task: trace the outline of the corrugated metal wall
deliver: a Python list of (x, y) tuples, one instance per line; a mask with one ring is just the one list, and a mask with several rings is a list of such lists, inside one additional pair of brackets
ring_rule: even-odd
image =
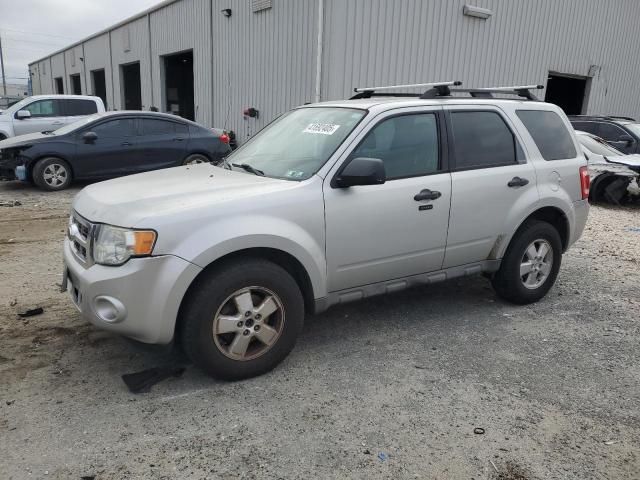
[(124, 102), (122, 96), (122, 83), (120, 66), (136, 62), (140, 63), (141, 86), (142, 108), (146, 110), (152, 105), (151, 92), (150, 58), (149, 51), (149, 33), (147, 17), (143, 17), (111, 31), (112, 73), (113, 90), (114, 108), (120, 110), (124, 108)]
[[(293, 106), (313, 101), (317, 26), (317, 0), (273, 0), (273, 8), (252, 13), (249, 0), (215, 1), (212, 19), (214, 53), (213, 62), (213, 122), (215, 126), (235, 130), (239, 140), (255, 132), (273, 119)], [(260, 111), (259, 119), (243, 120), (242, 111), (247, 107), (254, 107)], [(232, 8), (232, 16), (228, 18), (221, 14), (222, 8)]]
[(84, 59), (83, 49), (82, 45), (78, 45), (64, 52), (64, 58), (66, 73), (66, 92), (71, 93), (76, 93), (72, 91), (72, 84), (70, 76), (78, 74), (80, 75), (81, 83), (81, 92), (87, 92), (84, 79), (84, 62), (80, 59)]
[[(539, 83), (546, 85), (549, 71), (585, 76), (592, 74), (587, 113), (613, 113), (640, 117), (640, 96), (636, 84), (640, 75), (640, 37), (637, 33), (637, 20), (640, 16), (639, 0), (325, 0), (322, 85), (322, 100), (350, 97), (353, 86), (404, 83), (459, 79), (467, 86), (479, 86)], [(119, 65), (140, 60), (144, 109), (163, 106), (162, 55), (194, 49), (195, 100), (198, 122), (234, 129), (241, 140), (289, 108), (314, 99), (318, 0), (272, 0), (273, 8), (252, 13), (250, 0), (181, 0), (112, 30), (101, 38), (111, 36), (113, 68), (113, 86), (107, 65), (107, 91), (113, 98), (112, 107), (122, 109)], [(78, 66), (65, 65), (62, 54), (53, 55), (46, 77), (40, 73), (40, 86), (34, 80), (34, 91), (53, 92), (55, 77), (64, 77), (65, 93), (70, 91), (69, 76)], [(87, 92), (91, 81), (88, 71), (107, 61), (104, 40), (92, 39), (84, 42), (86, 68), (83, 91)], [(493, 14), (487, 21), (462, 15), (464, 3), (492, 9)], [(261, 111), (259, 120), (243, 120), (241, 111), (250, 105)], [(233, 9), (230, 19), (220, 13), (225, 7)], [(125, 33), (128, 29), (130, 51), (124, 49)]]
[[(327, 0), (325, 28), (326, 35), (323, 78), (323, 99), (343, 98), (350, 95), (354, 86), (365, 86), (461, 79), (467, 87), (540, 83), (546, 85), (549, 71), (586, 76), (591, 65), (602, 67), (592, 81), (588, 112), (640, 115), (640, 96), (632, 80), (640, 77), (640, 58), (636, 53), (640, 44), (640, 36), (636, 32), (640, 9), (640, 2), (633, 0), (440, 0)], [(487, 20), (463, 16), (462, 11), (465, 3), (491, 9), (494, 15)]]
[(212, 125), (212, 97), (211, 92), (212, 64), (215, 60), (211, 51), (210, 21), (212, 5), (212, 0), (184, 0), (165, 7), (150, 14), (151, 28), (151, 43), (153, 78), (153, 103), (162, 111), (167, 111), (165, 91), (163, 87), (164, 67), (163, 56), (189, 50), (193, 50), (194, 90), (194, 105), (196, 121), (206, 125)]
[(84, 89), (82, 90), (86, 94), (94, 94), (91, 75), (91, 71), (104, 69), (105, 74), (107, 109), (114, 109), (114, 104), (110, 57), (109, 34), (104, 34), (91, 39), (84, 43), (85, 67)]

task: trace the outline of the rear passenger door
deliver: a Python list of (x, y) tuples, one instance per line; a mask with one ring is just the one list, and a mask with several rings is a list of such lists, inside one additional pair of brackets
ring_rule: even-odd
[(444, 264), (445, 268), (481, 261), (490, 258), (494, 247), (501, 239), (512, 234), (514, 229), (538, 200), (535, 168), (526, 158), (521, 146), (522, 142), (511, 122), (501, 109), (494, 106), (451, 106), (446, 112), (452, 168), (452, 196), (448, 238)]
[(141, 171), (177, 166), (181, 164), (186, 154), (186, 147), (189, 137), (188, 128), (185, 124), (159, 118), (154, 118), (144, 117), (140, 119), (140, 135), (138, 138), (138, 144), (141, 155), (137, 163)]

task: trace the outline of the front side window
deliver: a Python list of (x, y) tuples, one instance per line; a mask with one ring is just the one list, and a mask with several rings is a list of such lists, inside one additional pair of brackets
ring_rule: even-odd
[(92, 131), (98, 136), (98, 139), (105, 138), (120, 138), (134, 135), (134, 120), (127, 118), (121, 118), (107, 121), (99, 124), (89, 130)]
[(293, 110), (276, 120), (246, 143), (227, 158), (228, 164), (249, 165), (255, 169), (264, 172), (265, 176), (299, 181), (308, 179), (320, 169), (366, 114), (366, 110), (334, 107), (309, 107)]
[(391, 117), (377, 124), (367, 135), (363, 141), (351, 154), (349, 158), (368, 157), (381, 159), (385, 166), (387, 180), (425, 175), (439, 171), (439, 152), (437, 123), (435, 114), (431, 113), (413, 114)]
[(451, 111), (451, 118), (452, 130), (455, 155), (455, 163), (456, 169), (482, 168), (508, 165), (517, 163), (518, 154), (516, 140), (513, 134), (502, 118), (497, 112), (489, 111)]
[(54, 100), (39, 100), (32, 103), (22, 108), (22, 110), (30, 111), (31, 117), (50, 117), (59, 116), (58, 101)]
[(608, 141), (618, 141), (620, 137), (625, 136), (629, 136), (625, 130), (616, 125), (608, 123), (600, 123), (598, 135), (604, 139)]
[(529, 132), (544, 159), (548, 161), (575, 158), (577, 154), (573, 140), (569, 131), (560, 117), (554, 111), (536, 110), (517, 110), (516, 113)]

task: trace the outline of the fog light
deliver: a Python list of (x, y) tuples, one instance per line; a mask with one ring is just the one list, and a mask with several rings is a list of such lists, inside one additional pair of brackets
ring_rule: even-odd
[(99, 296), (94, 299), (94, 309), (98, 317), (105, 322), (114, 323), (120, 322), (126, 318), (126, 308), (118, 299), (108, 296)]

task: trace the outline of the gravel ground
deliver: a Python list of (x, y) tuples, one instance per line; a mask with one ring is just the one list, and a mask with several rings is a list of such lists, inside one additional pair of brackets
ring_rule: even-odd
[[(227, 478), (628, 479), (640, 479), (640, 327), (640, 208), (593, 207), (584, 237), (565, 255), (558, 283), (541, 303), (520, 308), (498, 300), (484, 277), (468, 278), (338, 307), (307, 321), (303, 334), (289, 359), (268, 375), (237, 383), (216, 382), (190, 366), (182, 377), (164, 381), (145, 394), (131, 395), (119, 376), (155, 366), (184, 361), (178, 354), (149, 350), (86, 325), (56, 284), (61, 280), (61, 244), (71, 199), (79, 188), (51, 195), (14, 182), (1, 182), (0, 201), (18, 200), (22, 205), (0, 209), (0, 479), (47, 478)], [(17, 311), (42, 305), (45, 314), (19, 319)]]

